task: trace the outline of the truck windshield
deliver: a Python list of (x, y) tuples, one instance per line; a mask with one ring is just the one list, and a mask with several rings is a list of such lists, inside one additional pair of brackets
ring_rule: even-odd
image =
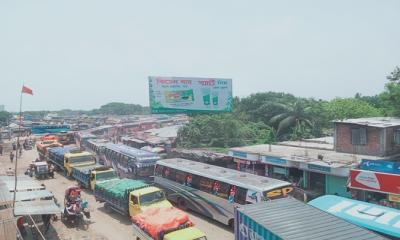
[(115, 171), (107, 171), (105, 172), (100, 172), (96, 174), (96, 179), (99, 180), (110, 179), (115, 178), (117, 177)]
[(160, 191), (156, 191), (158, 192), (154, 192), (146, 194), (140, 196), (140, 201), (141, 205), (148, 205), (161, 201), (165, 200), (165, 197), (164, 192)]
[(92, 156), (80, 156), (78, 157), (72, 157), (70, 158), (70, 162), (71, 164), (84, 162), (93, 161), (93, 160)]

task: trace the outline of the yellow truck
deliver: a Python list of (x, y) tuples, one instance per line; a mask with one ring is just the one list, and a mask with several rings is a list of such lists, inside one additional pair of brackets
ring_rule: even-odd
[(66, 173), (67, 176), (70, 177), (72, 176), (72, 171), (74, 167), (92, 165), (96, 163), (96, 159), (94, 155), (90, 152), (82, 151), (76, 150), (78, 151), (72, 151), (68, 153), (65, 153), (64, 158), (64, 166)]
[(124, 178), (125, 179), (118, 179), (100, 182), (96, 183), (94, 193), (96, 200), (105, 203), (104, 207), (115, 211), (123, 215), (134, 216), (150, 208), (156, 207), (160, 208), (169, 207), (173, 205), (166, 199), (164, 191), (143, 181)]

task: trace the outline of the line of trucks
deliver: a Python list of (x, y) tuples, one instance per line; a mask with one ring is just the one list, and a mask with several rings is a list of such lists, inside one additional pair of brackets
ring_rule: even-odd
[(94, 191), (95, 201), (104, 202), (105, 209), (129, 216), (132, 220), (134, 232), (137, 240), (206, 240), (205, 234), (194, 226), (186, 213), (174, 207), (166, 198), (164, 191), (159, 188), (141, 180), (136, 180), (124, 178), (120, 179), (117, 175), (114, 169), (96, 163), (96, 158), (89, 152), (81, 151), (75, 146), (68, 146), (49, 148), (47, 152), (47, 160), (51, 162), (68, 177), (73, 178), (79, 182), (81, 186)]

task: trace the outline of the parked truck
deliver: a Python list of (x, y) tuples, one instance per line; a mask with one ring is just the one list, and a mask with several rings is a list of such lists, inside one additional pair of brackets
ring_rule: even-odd
[(160, 189), (140, 180), (134, 180), (125, 178), (123, 179), (118, 179), (96, 183), (94, 194), (97, 201), (105, 202), (104, 207), (115, 211), (123, 215), (134, 216), (152, 207), (172, 207), (171, 203), (165, 198), (165, 193)]
[(189, 218), (188, 214), (174, 207), (168, 208), (152, 208), (147, 210), (142, 213), (132, 217), (134, 235), (136, 236), (136, 240), (205, 240), (207, 239), (204, 233), (198, 229), (194, 227), (192, 222)]
[(75, 145), (69, 145), (67, 146), (59, 147), (55, 147), (48, 150), (47, 159), (47, 161), (53, 163), (56, 167), (57, 170), (61, 170), (63, 171), (65, 170), (64, 163), (64, 158), (65, 154), (78, 149)]
[(44, 141), (37, 143), (36, 147), (39, 155), (39, 159), (41, 160), (45, 160), (49, 148), (60, 147), (63, 145), (61, 144), (55, 140), (46, 140), (48, 141)]
[(96, 160), (95, 156), (91, 153), (86, 151), (75, 150), (69, 152), (64, 155), (64, 164), (65, 172), (68, 177), (72, 177), (72, 171), (73, 167), (84, 166), (92, 165), (96, 164)]
[(118, 177), (115, 171), (110, 167), (106, 167), (102, 165), (96, 163), (92, 165), (77, 166), (73, 167), (72, 168), (72, 177), (78, 181), (82, 186), (89, 189), (94, 190), (96, 182), (99, 183), (104, 181), (108, 181), (118, 179)]

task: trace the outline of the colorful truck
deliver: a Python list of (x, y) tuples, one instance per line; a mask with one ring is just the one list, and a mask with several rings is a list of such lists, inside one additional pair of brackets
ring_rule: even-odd
[(37, 144), (36, 147), (39, 155), (39, 159), (44, 161), (47, 155), (48, 151), (49, 148), (60, 147), (63, 145), (61, 144), (55, 140), (46, 140), (48, 141), (43, 141)]
[(93, 191), (95, 188), (95, 184), (100, 182), (118, 179), (118, 177), (116, 173), (112, 168), (101, 165), (96, 163), (96, 164), (91, 165), (77, 166), (72, 168), (72, 177), (78, 181), (83, 187), (92, 189)]
[(188, 214), (174, 207), (168, 208), (152, 208), (147, 210), (142, 213), (132, 217), (134, 234), (137, 240), (205, 240), (207, 239), (204, 233), (198, 229), (194, 227), (192, 222), (189, 218)]
[(94, 155), (92, 153), (84, 151), (77, 150), (75, 151), (71, 151), (65, 154), (64, 157), (64, 166), (66, 173), (67, 176), (70, 177), (72, 176), (72, 171), (73, 167), (84, 166), (93, 165), (96, 163), (96, 159)]
[(140, 180), (134, 180), (125, 178), (123, 179), (113, 180), (96, 183), (94, 194), (97, 201), (105, 202), (104, 207), (107, 209), (111, 209), (123, 215), (134, 216), (152, 207), (172, 207), (171, 203), (167, 200), (166, 200), (164, 192), (160, 189), (144, 182)]
[(65, 154), (71, 152), (69, 151), (74, 151), (79, 149), (74, 145), (70, 145), (68, 146), (58, 147), (52, 148), (48, 150), (47, 159), (47, 161), (53, 163), (56, 167), (57, 170), (61, 170), (63, 171), (65, 170), (64, 163), (64, 158)]

